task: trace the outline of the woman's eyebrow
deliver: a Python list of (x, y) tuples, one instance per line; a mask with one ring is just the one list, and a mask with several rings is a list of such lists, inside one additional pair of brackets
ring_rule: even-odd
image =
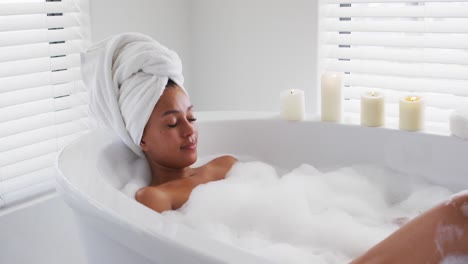
[[(169, 110), (165, 112), (164, 112), (161, 117), (163, 117), (170, 114), (176, 114), (180, 112), (179, 110)], [(192, 105), (188, 107), (187, 110), (188, 111), (192, 109), (193, 107), (193, 105)]]

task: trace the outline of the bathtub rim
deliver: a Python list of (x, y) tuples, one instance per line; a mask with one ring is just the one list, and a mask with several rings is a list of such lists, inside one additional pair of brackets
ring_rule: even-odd
[[(273, 111), (233, 111), (228, 110), (224, 111), (194, 111), (197, 118), (197, 122), (203, 122), (240, 121), (276, 120), (280, 122), (296, 124), (305, 123), (314, 123), (327, 126), (333, 126), (356, 127), (361, 129), (380, 130), (388, 131), (392, 133), (414, 134), (419, 135), (425, 135), (437, 137), (451, 138), (462, 141), (468, 141), (445, 131), (441, 131), (437, 122), (430, 122), (425, 129), (417, 131), (411, 131), (401, 130), (397, 127), (396, 123), (388, 124), (378, 127), (370, 127), (361, 125), (356, 123), (348, 122), (344, 120), (337, 122), (321, 121), (320, 115), (309, 113), (305, 113), (304, 119), (299, 121), (291, 121), (282, 119), (279, 112)], [(448, 130), (449, 123), (447, 121), (446, 125)]]

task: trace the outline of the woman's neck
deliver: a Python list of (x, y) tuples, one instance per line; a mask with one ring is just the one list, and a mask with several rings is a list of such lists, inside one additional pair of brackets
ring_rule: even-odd
[(171, 168), (162, 165), (152, 161), (150, 163), (149, 161), (152, 176), (152, 180), (151, 185), (154, 186), (158, 185), (174, 180), (186, 177), (192, 176), (194, 173), (194, 169), (187, 167), (179, 169)]

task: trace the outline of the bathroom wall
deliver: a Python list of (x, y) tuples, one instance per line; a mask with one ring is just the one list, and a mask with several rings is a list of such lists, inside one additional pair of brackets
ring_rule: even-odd
[[(308, 112), (315, 112), (316, 84), (317, 1), (303, 0), (175, 0), (171, 1), (163, 0), (114, 1), (110, 0), (91, 0), (92, 39), (96, 41), (120, 32), (135, 31), (146, 33), (172, 49), (179, 53), (184, 65), (185, 85), (197, 110), (253, 110), (278, 111), (280, 90), (293, 88), (306, 90), (306, 107)], [(120, 6), (109, 12), (102, 12), (109, 5)]]
[(190, 26), (190, 52), (192, 64), (191, 70), (192, 100), (197, 110), (256, 110), (279, 111), (279, 94), (281, 90), (294, 88), (306, 90), (306, 112), (315, 112), (317, 95), (315, 91), (316, 75), (317, 1), (303, 0), (197, 0), (190, 2), (191, 21)]
[[(92, 41), (98, 41), (118, 33), (127, 32), (140, 32), (149, 35), (171, 49), (177, 52), (183, 61), (184, 73), (186, 80), (187, 89), (191, 90), (190, 79), (190, 62), (189, 49), (190, 45), (189, 22), (190, 16), (188, 3), (196, 0), (135, 0), (131, 1), (119, 0), (90, 0), (92, 36)], [(113, 8), (108, 10), (109, 5)]]

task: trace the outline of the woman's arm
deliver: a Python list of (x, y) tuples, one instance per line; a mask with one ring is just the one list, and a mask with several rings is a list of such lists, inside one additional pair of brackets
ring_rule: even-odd
[(468, 195), (454, 197), (451, 201), (439, 205), (412, 220), (403, 226), (387, 238), (353, 261), (352, 264), (383, 264), (394, 263), (405, 264), (428, 263), (438, 263), (446, 256), (453, 254), (468, 254), (468, 216), (464, 211), (464, 207), (468, 205)]

